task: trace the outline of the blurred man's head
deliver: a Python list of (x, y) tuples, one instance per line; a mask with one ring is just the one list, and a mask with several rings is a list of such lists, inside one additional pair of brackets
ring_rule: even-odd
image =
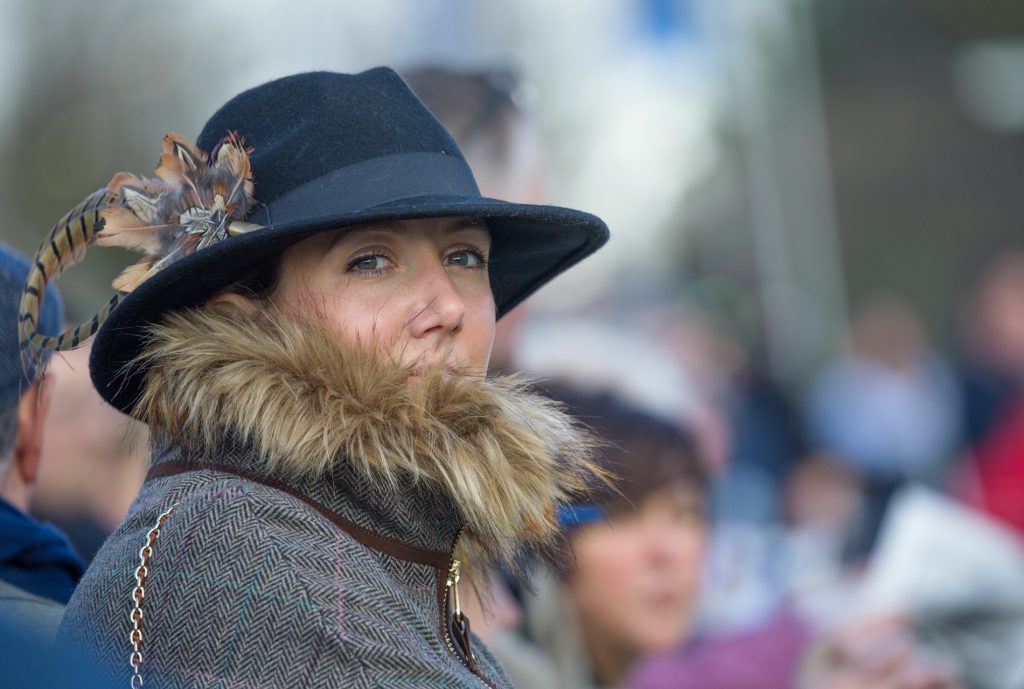
[(672, 424), (622, 404), (607, 396), (586, 396), (559, 390), (554, 395), (567, 403), (571, 412), (609, 443), (601, 452), (600, 463), (618, 476), (618, 494), (607, 495), (594, 504), (576, 506), (566, 516), (572, 558), (566, 581), (597, 674), (602, 674), (601, 661), (610, 660), (606, 675), (612, 675), (645, 654), (669, 649), (687, 638), (694, 620), (707, 537), (706, 518), (706, 481), (700, 458), (689, 436)]
[(1024, 375), (1024, 250), (1008, 250), (999, 254), (992, 260), (976, 286), (963, 323), (964, 337), (973, 354), (985, 361), (988, 366), (998, 371), (1017, 377)]
[[(29, 261), (8, 246), (0, 244), (0, 497), (23, 511), (27, 509), (32, 487), (36, 479), (41, 455), (43, 424), (48, 406), (47, 376), (20, 358), (18, 332), (18, 308), (22, 291), (30, 266)], [(61, 304), (55, 288), (48, 287), (40, 313), (39, 332), (46, 335), (58, 335), (61, 324)]]
[(526, 203), (542, 203), (546, 202), (544, 157), (539, 142), (527, 117), (516, 101), (517, 79), (509, 70), (458, 70), (440, 67), (424, 67), (403, 72), (403, 77), (417, 95), (455, 139), (471, 168), (483, 195)]

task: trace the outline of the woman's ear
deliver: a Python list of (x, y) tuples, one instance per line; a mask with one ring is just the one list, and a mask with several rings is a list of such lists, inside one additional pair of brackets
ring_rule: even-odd
[(229, 291), (226, 290), (219, 293), (210, 298), (207, 304), (219, 309), (234, 310), (247, 315), (255, 315), (258, 309), (256, 301), (237, 292)]

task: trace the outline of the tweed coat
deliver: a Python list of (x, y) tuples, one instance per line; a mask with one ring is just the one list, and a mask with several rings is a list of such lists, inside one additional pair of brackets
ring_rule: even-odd
[(125, 520), (98, 553), (66, 610), (59, 638), (94, 657), (120, 685), (129, 684), (134, 574), (147, 533), (165, 510), (174, 506), (153, 546), (142, 606), (142, 675), (147, 686), (190, 687), (511, 687), (500, 665), (479, 639), (469, 633), (468, 652), (453, 622), (447, 576), (459, 542), (460, 558), (501, 560), (523, 547), (543, 547), (554, 536), (557, 502), (591, 482), (594, 470), (585, 456), (586, 438), (550, 403), (511, 381), (474, 381), (426, 375), (419, 387), (408, 386), (405, 371), (393, 371), (370, 355), (341, 349), (329, 333), (287, 324), (279, 317), (250, 319), (204, 308), (171, 318), (151, 335), (146, 392), (136, 411), (160, 437), (149, 476)]

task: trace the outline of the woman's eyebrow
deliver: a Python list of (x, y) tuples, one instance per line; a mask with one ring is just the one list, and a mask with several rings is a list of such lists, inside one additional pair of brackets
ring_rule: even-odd
[(400, 232), (401, 228), (396, 224), (383, 222), (370, 225), (358, 225), (342, 229), (336, 231), (327, 248), (327, 251), (331, 251), (338, 243), (355, 231), (372, 232), (376, 231), (394, 234)]
[[(382, 222), (365, 225), (359, 225), (337, 230), (328, 245), (326, 251), (330, 252), (346, 237), (353, 232), (357, 231), (368, 232), (379, 232), (391, 234), (401, 233), (402, 229), (400, 222), (392, 222), (382, 221)], [(451, 234), (461, 231), (474, 231), (489, 232), (489, 228), (481, 218), (473, 216), (466, 216), (454, 220), (440, 228), (443, 234)]]
[(445, 234), (449, 234), (463, 230), (478, 230), (486, 232), (490, 229), (482, 219), (475, 217), (464, 217), (456, 220), (442, 229)]

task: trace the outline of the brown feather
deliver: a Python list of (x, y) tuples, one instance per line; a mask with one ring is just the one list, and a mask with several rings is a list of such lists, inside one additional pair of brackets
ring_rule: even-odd
[(181, 152), (186, 151), (190, 159), (205, 162), (206, 156), (192, 145), (183, 135), (175, 132), (168, 132), (163, 138), (162, 142), (163, 148), (155, 174), (167, 184), (173, 186), (181, 186), (185, 184), (185, 176), (195, 168), (187, 165)]
[(96, 241), (105, 246), (116, 246), (144, 252), (147, 256), (140, 263), (125, 270), (115, 282), (115, 288), (130, 292), (144, 280), (167, 265), (203, 247), (229, 237), (227, 228), (232, 221), (242, 220), (253, 205), (251, 168), (244, 144), (236, 134), (229, 134), (218, 146), (213, 160), (181, 135), (173, 132), (164, 135), (161, 155), (155, 178), (143, 178), (127, 173), (116, 174), (106, 189), (119, 202), (102, 213), (105, 224)]
[(127, 208), (119, 206), (113, 206), (104, 210), (102, 214), (105, 223), (103, 229), (97, 234), (96, 243), (102, 246), (119, 246), (126, 249), (142, 251), (148, 254), (154, 254), (159, 248), (159, 240), (154, 229), (149, 225), (142, 222), (134, 212)]
[(152, 266), (150, 260), (147, 258), (142, 261), (125, 268), (113, 282), (114, 289), (120, 292), (131, 292), (146, 279), (150, 276)]

